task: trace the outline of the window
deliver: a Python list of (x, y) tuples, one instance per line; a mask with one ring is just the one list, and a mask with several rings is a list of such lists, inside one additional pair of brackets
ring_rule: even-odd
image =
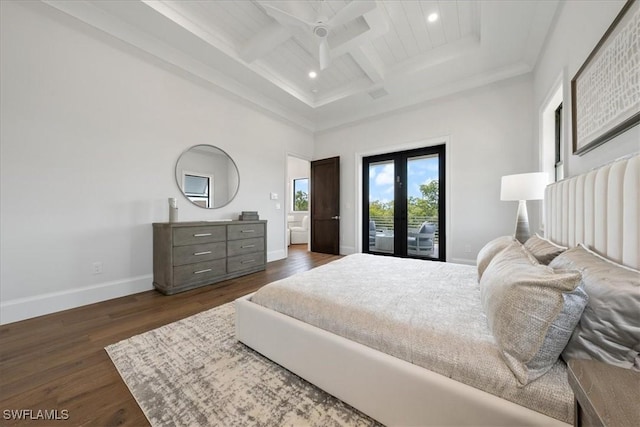
[(561, 102), (555, 111), (555, 177), (555, 182), (562, 180), (564, 178), (563, 173), (563, 165), (561, 151), (562, 153), (562, 110), (563, 106)]
[(564, 136), (565, 124), (562, 116), (567, 112), (563, 110), (563, 87), (559, 78), (557, 86), (549, 93), (548, 98), (540, 112), (539, 167), (541, 172), (545, 172), (553, 181), (558, 181), (564, 178), (564, 167), (563, 163), (565, 147)]
[(298, 179), (293, 179), (293, 211), (308, 211), (309, 199), (309, 178), (302, 178)]
[(183, 183), (184, 193), (189, 199), (193, 203), (202, 207), (208, 208), (212, 206), (213, 195), (212, 192), (212, 183), (213, 177), (196, 173), (186, 172), (183, 175)]

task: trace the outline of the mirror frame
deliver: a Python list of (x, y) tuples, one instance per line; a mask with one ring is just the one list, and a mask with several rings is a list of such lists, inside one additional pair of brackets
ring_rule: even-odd
[[(177, 159), (174, 170), (174, 174), (177, 186), (184, 197), (187, 200), (193, 205), (203, 209), (218, 209), (226, 206), (234, 200), (238, 193), (240, 188), (240, 174), (238, 166), (230, 155), (219, 147), (209, 144), (196, 144), (184, 150)], [(226, 157), (230, 163), (235, 169), (237, 176), (237, 184), (234, 194), (228, 197), (226, 202), (217, 206), (207, 207), (199, 205), (191, 200), (186, 194), (183, 188), (181, 177), (178, 176), (178, 167), (184, 155), (197, 147), (207, 147), (212, 148), (218, 151)]]

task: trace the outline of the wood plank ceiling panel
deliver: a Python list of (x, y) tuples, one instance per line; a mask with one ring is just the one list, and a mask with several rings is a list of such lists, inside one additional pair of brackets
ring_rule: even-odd
[(477, 4), (474, 2), (458, 2), (458, 17), (461, 37), (463, 38), (472, 34), (477, 31), (476, 26), (475, 20), (477, 19)]
[(440, 16), (440, 13), (438, 5), (438, 1), (421, 1), (420, 6), (422, 11), (422, 15), (425, 19), (423, 21), (426, 28), (429, 34), (432, 45), (434, 48), (442, 45), (446, 43), (445, 33), (442, 27), (442, 22), (440, 19), (432, 23), (429, 23), (426, 18), (432, 13), (438, 13)]
[(450, 1), (440, 1), (439, 3), (440, 19), (447, 43), (450, 43), (460, 39), (460, 30), (458, 14), (458, 2)]
[(420, 53), (424, 53), (432, 49), (433, 44), (431, 40), (425, 24), (426, 17), (424, 16), (421, 8), (419, 2), (415, 1), (407, 1), (402, 2), (405, 13)]
[(245, 38), (241, 29), (241, 24), (222, 7), (222, 2), (181, 2), (177, 3), (182, 11), (186, 12), (185, 16), (210, 33), (224, 40), (231, 45), (237, 47)]
[(403, 46), (405, 52), (408, 58), (418, 55), (421, 52), (413, 32), (403, 4), (407, 2), (389, 2), (384, 5), (393, 23), (394, 28)]
[(397, 30), (399, 23), (394, 20), (397, 18), (397, 13), (390, 12), (390, 10), (398, 7), (400, 2), (386, 2), (382, 4), (382, 10), (386, 18), (390, 24), (388, 32), (383, 37), (390, 48), (394, 63), (401, 62), (407, 59), (408, 55), (401, 40)]

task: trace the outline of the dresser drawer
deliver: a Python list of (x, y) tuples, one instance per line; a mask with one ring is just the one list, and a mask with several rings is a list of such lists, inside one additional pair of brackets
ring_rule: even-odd
[(230, 240), (244, 239), (262, 237), (265, 235), (265, 228), (264, 224), (260, 223), (252, 223), (248, 224), (229, 225), (227, 229), (227, 239)]
[(173, 229), (173, 246), (180, 246), (226, 241), (226, 237), (225, 233), (226, 227), (218, 225), (218, 226), (179, 227)]
[(227, 250), (228, 256), (234, 256), (264, 251), (264, 238), (261, 237), (259, 238), (246, 239), (229, 241), (227, 244)]
[(259, 267), (264, 267), (265, 259), (264, 252), (258, 252), (254, 253), (237, 256), (227, 258), (227, 269), (228, 273), (231, 273), (254, 268)]
[(174, 277), (174, 281), (182, 286), (197, 282), (204, 282), (209, 279), (213, 279), (226, 274), (225, 264), (227, 260), (223, 259), (222, 259), (174, 267), (173, 271)]
[(217, 222), (201, 221), (153, 224), (153, 284), (156, 289), (166, 295), (170, 295), (199, 287), (205, 286), (266, 269), (267, 222), (263, 220), (241, 221), (231, 220)]
[(203, 262), (226, 257), (226, 242), (216, 242), (214, 243), (202, 244), (196, 245), (180, 246), (173, 248), (173, 265), (177, 266), (199, 262)]

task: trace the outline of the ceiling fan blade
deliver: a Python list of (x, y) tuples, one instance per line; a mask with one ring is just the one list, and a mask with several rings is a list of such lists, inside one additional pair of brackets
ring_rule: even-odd
[(337, 12), (326, 24), (333, 27), (342, 25), (347, 23), (376, 8), (376, 4), (375, 1), (371, 1), (353, 0), (348, 4)]
[(323, 39), (319, 46), (319, 57), (320, 69), (323, 70), (327, 68), (330, 65), (331, 61), (330, 51), (327, 39)]
[(312, 29), (314, 24), (313, 23), (309, 23), (300, 18), (293, 15), (287, 12), (265, 3), (261, 3), (268, 15), (284, 25), (301, 27), (306, 30)]

